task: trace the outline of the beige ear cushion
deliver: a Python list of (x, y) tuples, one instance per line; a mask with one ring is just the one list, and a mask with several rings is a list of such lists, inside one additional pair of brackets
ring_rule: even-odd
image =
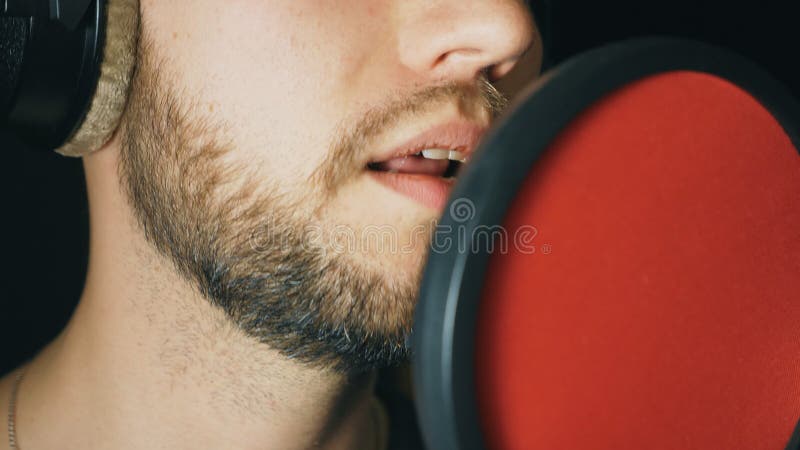
[(103, 61), (97, 87), (84, 121), (66, 144), (55, 150), (62, 155), (80, 157), (98, 149), (109, 141), (117, 128), (126, 104), (134, 66), (139, 30), (139, 0), (107, 0), (106, 4), (107, 22), (105, 44), (103, 51)]

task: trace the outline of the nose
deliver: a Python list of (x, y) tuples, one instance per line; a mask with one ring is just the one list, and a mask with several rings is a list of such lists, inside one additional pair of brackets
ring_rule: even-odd
[(401, 63), (421, 76), (432, 79), (444, 79), (462, 81), (475, 79), (482, 71), (492, 80), (499, 79), (511, 70), (523, 53), (538, 40), (535, 24), (528, 8), (521, 0), (489, 0), (409, 1), (400, 1), (403, 6), (398, 25), (398, 46)]

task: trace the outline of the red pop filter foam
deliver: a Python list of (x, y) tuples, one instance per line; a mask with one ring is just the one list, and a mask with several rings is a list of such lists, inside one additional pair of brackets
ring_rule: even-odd
[(503, 450), (564, 449), (784, 449), (800, 416), (800, 156), (777, 119), (749, 93), (725, 79), (707, 73), (679, 70), (647, 76), (610, 93), (577, 116), (550, 144), (515, 196), (503, 224), (509, 230), (532, 225), (537, 231), (534, 247), (523, 250), (514, 245), (490, 257), (477, 316), (475, 354), (476, 397), (486, 448)]
[(645, 38), (612, 44), (581, 54), (552, 69), (527, 91), (493, 128), (461, 175), (436, 231), (423, 277), (412, 336), (416, 408), (426, 443), (431, 450), (686, 449), (741, 449), (800, 450), (800, 209), (800, 104), (756, 64), (724, 49), (694, 41), (669, 38)]

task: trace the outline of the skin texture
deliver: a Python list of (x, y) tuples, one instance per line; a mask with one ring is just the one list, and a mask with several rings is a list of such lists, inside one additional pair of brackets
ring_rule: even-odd
[[(402, 361), (407, 355), (406, 338), (410, 329), (421, 257), (427, 245), (429, 232), (413, 235), (411, 230), (382, 223), (373, 234), (365, 230), (383, 219), (371, 215), (362, 225), (358, 217), (329, 218), (370, 188), (364, 161), (372, 157), (373, 142), (394, 124), (446, 103), (455, 103), (460, 111), (483, 118), (496, 112), (499, 96), (487, 81), (474, 85), (444, 81), (368, 110), (361, 118), (340, 124), (327, 155), (296, 190), (285, 190), (268, 175), (238, 160), (237, 149), (245, 145), (232, 142), (237, 127), (182, 101), (171, 81), (177, 78), (160, 68), (171, 66), (157, 59), (152, 39), (145, 33), (139, 59), (140, 63), (121, 139), (120, 177), (145, 235), (215, 305), (220, 307), (238, 327), (254, 338), (292, 358), (317, 367), (355, 373)], [(388, 262), (401, 270), (387, 271), (380, 266)], [(345, 199), (339, 191), (356, 187)], [(403, 245), (392, 249), (392, 243), (399, 239)], [(414, 265), (404, 270), (409, 258)], [(335, 243), (345, 244), (338, 252)]]
[[(142, 35), (134, 86), (121, 128), (106, 147), (84, 159), (91, 214), (90, 264), (85, 291), (68, 328), (29, 364), (19, 395), (18, 432), (22, 448), (113, 448), (370, 449), (375, 439), (370, 398), (374, 368), (402, 361), (431, 224), (440, 213), (380, 185), (364, 169), (373, 156), (435, 125), (460, 118), (487, 126), (494, 115), (495, 93), (486, 82), (506, 76), (526, 50), (535, 68), (542, 53), (528, 9), (519, 0), (384, 1), (142, 0)], [(344, 251), (330, 244), (342, 226), (356, 237), (375, 227), (391, 226), (398, 252), (372, 244)], [(0, 385), (1, 398), (7, 398), (9, 376)]]

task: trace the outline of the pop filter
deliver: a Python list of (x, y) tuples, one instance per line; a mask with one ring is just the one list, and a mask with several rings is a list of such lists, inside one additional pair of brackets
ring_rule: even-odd
[(429, 448), (438, 450), (627, 449), (723, 448), (728, 449), (797, 449), (794, 431), (800, 415), (800, 125), (800, 108), (787, 91), (754, 64), (723, 49), (691, 41), (654, 37), (615, 44), (577, 56), (544, 74), (489, 134), (459, 180), (434, 236), (421, 287), (413, 334), (415, 398), (422, 431)]

